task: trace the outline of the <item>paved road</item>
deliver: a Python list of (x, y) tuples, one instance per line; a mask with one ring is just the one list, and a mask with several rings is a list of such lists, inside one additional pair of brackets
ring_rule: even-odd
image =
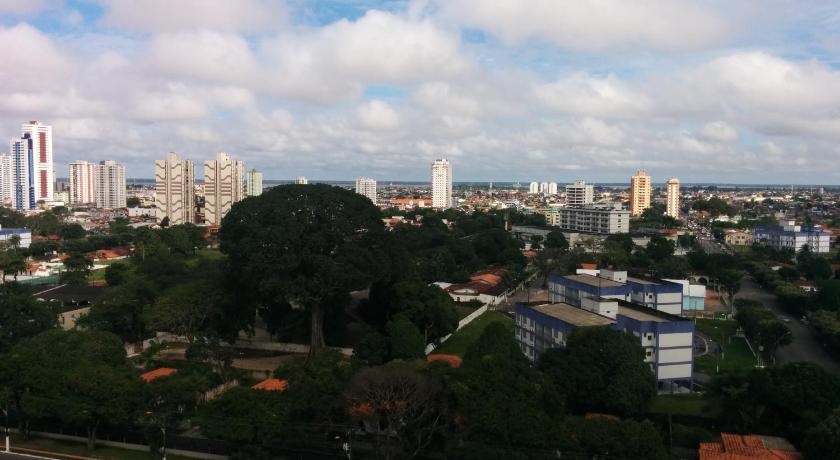
[[(0, 456), (0, 460), (28, 460), (43, 459), (47, 459), (47, 457), (38, 457), (30, 455), (21, 455), (12, 453), (8, 454), (4, 452), (0, 451)], [(0, 446), (0, 450), (3, 448)]]
[(825, 369), (840, 375), (840, 365), (830, 357), (820, 345), (810, 330), (797, 319), (785, 313), (778, 304), (775, 295), (761, 289), (757, 283), (750, 277), (745, 277), (742, 282), (740, 291), (736, 294), (736, 298), (740, 298), (760, 301), (766, 306), (772, 309), (777, 316), (792, 318), (787, 325), (791, 331), (794, 340), (791, 344), (781, 348), (777, 353), (777, 358), (781, 364), (799, 361), (809, 361), (820, 365)]
[(729, 253), (729, 249), (724, 246), (715, 240), (710, 239), (701, 238), (697, 240), (700, 245), (705, 252), (711, 254)]

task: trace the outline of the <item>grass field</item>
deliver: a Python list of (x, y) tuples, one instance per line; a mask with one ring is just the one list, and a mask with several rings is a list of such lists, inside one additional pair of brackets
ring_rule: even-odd
[(731, 372), (739, 370), (748, 370), (755, 366), (756, 360), (749, 349), (744, 339), (735, 337), (735, 333), (738, 327), (737, 322), (733, 320), (696, 319), (696, 329), (710, 337), (716, 342), (721, 343), (724, 351), (722, 359), (713, 354), (697, 357), (695, 361), (695, 370), (709, 375), (715, 375), (718, 364), (721, 372)]
[[(41, 438), (33, 438), (28, 440), (24, 440), (17, 436), (13, 436), (11, 445), (13, 451), (17, 448), (31, 449), (45, 452), (39, 454), (35, 452), (24, 451), (21, 453), (34, 454), (46, 456), (47, 452), (79, 457), (85, 458), (115, 460), (158, 460), (160, 457), (149, 452), (107, 447), (98, 447), (93, 450), (88, 450), (84, 444)], [(179, 456), (167, 454), (167, 459), (180, 460), (187, 460), (188, 457)]]
[(501, 312), (493, 311), (488, 311), (454, 334), (451, 338), (435, 351), (435, 353), (452, 354), (463, 357), (469, 346), (478, 339), (486, 327), (493, 323), (503, 323), (512, 333), (513, 327), (513, 320)]
[(707, 408), (707, 404), (702, 395), (696, 394), (679, 394), (677, 395), (658, 395), (653, 398), (648, 408), (648, 412), (655, 414), (664, 414), (683, 415), (697, 417), (712, 417), (716, 415)]

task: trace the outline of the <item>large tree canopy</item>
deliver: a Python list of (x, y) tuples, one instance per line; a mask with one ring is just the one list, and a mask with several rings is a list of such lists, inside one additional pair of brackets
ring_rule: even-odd
[(310, 343), (313, 351), (323, 346), (324, 300), (339, 293), (366, 286), (381, 272), (384, 258), (380, 256), (379, 248), (384, 230), (378, 209), (364, 197), (343, 188), (320, 185), (290, 185), (275, 187), (259, 196), (249, 198), (234, 205), (223, 221), (220, 232), (221, 250), (229, 256), (229, 275), (243, 303), (270, 309), (274, 307), (283, 308), (287, 302), (310, 309), (311, 315)]

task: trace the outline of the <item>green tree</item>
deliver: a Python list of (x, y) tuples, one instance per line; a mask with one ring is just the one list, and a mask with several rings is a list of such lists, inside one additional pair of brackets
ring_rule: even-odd
[(579, 413), (594, 411), (614, 414), (622, 416), (641, 414), (656, 392), (656, 380), (649, 366), (645, 361), (645, 354), (637, 338), (630, 334), (604, 327), (576, 329), (569, 337), (565, 348), (547, 350), (540, 358), (540, 369), (568, 395), (567, 406)]
[(397, 315), (405, 315), (421, 332), (426, 343), (454, 332), (458, 324), (458, 317), (454, 301), (445, 291), (434, 285), (430, 285), (417, 279), (409, 279), (390, 284), (381, 284), (373, 288), (368, 310), (371, 321), (379, 327)]
[(228, 391), (202, 407), (199, 411), (196, 421), (203, 435), (213, 439), (218, 439), (238, 444), (262, 444), (268, 441), (275, 441), (290, 421), (289, 408), (285, 401), (285, 394), (273, 391), (260, 391), (245, 387), (237, 387)]
[(721, 287), (726, 293), (728, 297), (728, 302), (731, 312), (734, 312), (734, 297), (740, 289), (743, 276), (743, 272), (735, 269), (725, 269), (718, 274), (718, 281)]
[(170, 226), (170, 221), (169, 216), (163, 216), (165, 217), (161, 220), (160, 225), (161, 228), (166, 228)]
[(141, 203), (139, 198), (137, 197), (130, 197), (126, 199), (126, 206), (129, 208), (134, 208), (139, 207)]
[(317, 424), (328, 424), (346, 420), (346, 407), (343, 402), (342, 395), (354, 373), (351, 362), (334, 349), (322, 349), (306, 358), (302, 357), (292, 359), (280, 366), (275, 372), (275, 377), (289, 381), (288, 388), (285, 393), (288, 397), (285, 403), (290, 412), (290, 417), (298, 422)]
[(86, 284), (92, 268), (93, 262), (87, 258), (84, 254), (76, 253), (68, 256), (64, 261), (65, 270), (61, 274), (61, 282), (74, 285), (82, 285)]
[(59, 235), (63, 240), (67, 240), (83, 238), (85, 237), (87, 233), (81, 225), (77, 224), (65, 224), (60, 227), (59, 231)]
[(39, 333), (57, 326), (57, 312), (53, 310), (47, 302), (36, 301), (29, 292), (16, 283), (5, 283), (0, 286), (0, 354), (21, 339), (33, 336)]
[(382, 273), (380, 244), (384, 230), (378, 209), (367, 199), (346, 189), (324, 185), (289, 185), (275, 187), (259, 196), (235, 204), (223, 221), (220, 232), (221, 250), (228, 255), (230, 276), (232, 284), (245, 302), (270, 308), (288, 301), (310, 310), (310, 349), (312, 354), (324, 346), (324, 300), (366, 286)]
[(211, 320), (214, 314), (217, 300), (213, 294), (213, 287), (202, 281), (195, 281), (177, 285), (164, 292), (156, 301), (145, 309), (143, 313), (144, 320), (148, 327), (154, 330), (170, 332), (177, 335), (185, 337), (191, 346), (209, 331)]
[(592, 418), (570, 418), (566, 420), (565, 425), (566, 431), (575, 442), (569, 448), (575, 452), (586, 453), (587, 458), (616, 458), (662, 460), (666, 460), (670, 458), (667, 448), (654, 424), (649, 421), (640, 422), (633, 420), (613, 420), (601, 417)]
[(117, 262), (110, 265), (105, 269), (105, 279), (109, 286), (116, 286), (125, 283), (130, 273), (130, 269), (128, 265), (124, 263)]
[(560, 230), (554, 230), (549, 232), (545, 240), (545, 247), (552, 249), (569, 250), (569, 244), (565, 236)]
[(423, 336), (414, 324), (406, 316), (400, 315), (387, 323), (386, 330), (389, 338), (390, 352), (391, 357), (395, 359), (415, 359), (423, 357), (426, 344), (424, 341)]
[(840, 410), (835, 410), (832, 414), (827, 417), (815, 427), (809, 430), (803, 446), (803, 450), (805, 454), (805, 458), (809, 460), (831, 460), (840, 458)]
[(353, 355), (354, 358), (369, 366), (378, 366), (383, 364), (389, 360), (390, 354), (390, 343), (388, 338), (377, 332), (373, 331), (363, 336), (354, 348)]
[(50, 330), (17, 343), (4, 357), (8, 367), (14, 370), (12, 387), (20, 391), (14, 396), (20, 402), (21, 416), (54, 417), (69, 423), (87, 426), (88, 449), (94, 448), (98, 429), (103, 424), (125, 422), (130, 419), (139, 401), (140, 380), (132, 367), (127, 363), (122, 342), (115, 335), (97, 331), (74, 331)]
[(657, 262), (661, 261), (673, 256), (675, 249), (674, 243), (666, 238), (656, 235), (650, 240), (646, 248), (647, 253), (651, 259)]
[(139, 420), (146, 428), (151, 451), (156, 452), (161, 445), (164, 430), (176, 430), (182, 421), (192, 416), (196, 410), (201, 392), (201, 383), (191, 376), (182, 376), (177, 373), (169, 376), (160, 377), (144, 385), (142, 391), (142, 405)]

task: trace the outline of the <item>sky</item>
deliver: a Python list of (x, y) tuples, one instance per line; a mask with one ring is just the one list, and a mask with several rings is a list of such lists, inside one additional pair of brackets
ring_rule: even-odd
[(455, 181), (561, 181), (623, 182), (642, 167), (658, 182), (677, 176), (682, 182), (840, 184), (840, 2), (813, 0), (234, 0), (0, 0), (0, 137), (15, 138), (23, 122), (37, 119), (53, 125), (56, 175), (65, 176), (68, 161), (116, 159), (126, 165), (129, 178), (152, 178), (154, 161), (172, 150), (199, 163), (223, 151), (264, 172), (266, 179), (290, 179), (300, 175), (323, 180), (350, 180), (362, 174), (383, 181), (428, 180), (434, 158), (452, 160)]

